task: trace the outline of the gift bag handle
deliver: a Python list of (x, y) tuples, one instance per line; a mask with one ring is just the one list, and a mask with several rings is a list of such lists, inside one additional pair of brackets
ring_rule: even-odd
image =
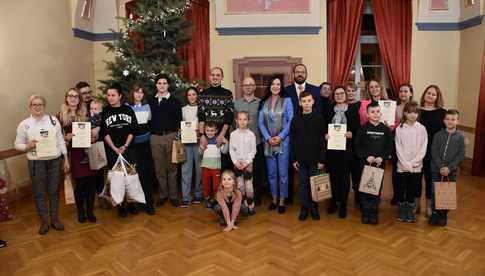
[(441, 182), (444, 182), (446, 178), (447, 181), (445, 182), (450, 182), (449, 177), (450, 176), (441, 176)]
[(120, 155), (119, 153), (118, 158), (112, 169), (113, 170), (115, 170), (119, 164), (121, 166), (122, 170), (126, 177), (128, 175), (125, 163), (127, 163), (127, 162), (121, 154)]

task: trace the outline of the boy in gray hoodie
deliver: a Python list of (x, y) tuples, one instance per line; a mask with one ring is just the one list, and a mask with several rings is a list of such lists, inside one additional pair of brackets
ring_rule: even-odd
[[(447, 179), (448, 181), (455, 182), (459, 171), (459, 164), (463, 161), (465, 152), (464, 137), (457, 129), (459, 117), (459, 113), (456, 109), (451, 109), (446, 112), (446, 115), (444, 121), (446, 128), (441, 130), (434, 135), (431, 150), (431, 155), (432, 159), (431, 164), (432, 182), (438, 182)], [(435, 210), (435, 202), (434, 187), (433, 185), (432, 204), (432, 215), (429, 221), (429, 224), (435, 226), (446, 226), (448, 210)]]

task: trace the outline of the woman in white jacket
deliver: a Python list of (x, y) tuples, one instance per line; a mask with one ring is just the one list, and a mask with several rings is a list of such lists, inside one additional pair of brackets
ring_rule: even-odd
[(423, 160), (426, 153), (428, 140), (427, 133), (425, 127), (417, 121), (419, 114), (419, 107), (416, 102), (412, 101), (404, 105), (403, 116), (400, 124), (396, 129), (395, 141), (398, 160), (397, 167), (398, 176), (401, 184), (398, 191), (398, 199), (399, 221), (415, 222), (416, 219), (413, 210), (416, 204), (415, 199), (418, 193), (419, 181), (421, 181), (421, 172), (423, 165)]

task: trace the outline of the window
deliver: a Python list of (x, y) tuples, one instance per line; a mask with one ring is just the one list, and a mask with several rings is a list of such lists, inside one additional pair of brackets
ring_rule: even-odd
[[(354, 64), (349, 79), (354, 81), (360, 91), (364, 91), (366, 81), (373, 78), (382, 82), (386, 88), (387, 86), (387, 81), (384, 67), (378, 43), (374, 17), (370, 1), (366, 0), (364, 9), (364, 13), (362, 21), (360, 42), (357, 47)], [(361, 93), (357, 93), (358, 97)]]

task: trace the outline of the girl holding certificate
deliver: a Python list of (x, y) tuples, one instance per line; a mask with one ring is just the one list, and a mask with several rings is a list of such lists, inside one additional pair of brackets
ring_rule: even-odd
[[(341, 129), (346, 129), (346, 132), (338, 133), (345, 137), (345, 149), (327, 149), (327, 167), (329, 171), (332, 189), (332, 198), (327, 212), (331, 214), (338, 210), (340, 219), (347, 217), (347, 201), (350, 185), (350, 169), (353, 156), (353, 138), (357, 130), (360, 126), (358, 112), (352, 105), (347, 104), (347, 95), (344, 86), (336, 86), (333, 91), (331, 97), (332, 107), (325, 121), (329, 123), (327, 129), (327, 133), (331, 133), (329, 128), (334, 127)], [(325, 139), (329, 140), (338, 138), (327, 134)]]
[[(73, 147), (73, 123), (88, 122), (87, 110), (85, 105), (80, 99), (80, 94), (78, 90), (74, 88), (70, 88), (66, 93), (64, 102), (61, 106), (61, 109), (57, 116), (61, 125), (71, 163), (71, 174), (75, 184), (74, 196), (77, 210), (79, 223), (85, 223), (86, 219), (90, 222), (96, 222), (96, 218), (93, 212), (96, 190), (96, 184), (94, 180), (94, 171), (91, 170), (87, 161), (87, 156), (84, 148), (77, 148)], [(92, 139), (90, 134), (87, 139)], [(90, 126), (87, 131), (91, 131)]]
[(150, 137), (151, 135), (149, 123), (151, 119), (151, 114), (150, 107), (146, 100), (145, 93), (141, 86), (135, 84), (130, 92), (129, 101), (131, 107), (135, 113), (138, 122), (137, 133), (134, 139), (135, 150), (137, 162), (137, 169), (144, 194), (146, 203), (145, 208), (147, 214), (154, 215), (155, 211), (152, 197), (152, 193), (154, 180), (153, 176), (154, 172), (154, 167), (153, 163), (150, 142)]
[[(49, 226), (59, 231), (65, 230), (59, 219), (58, 215), (59, 195), (59, 186), (61, 170), (61, 164), (63, 163), (65, 172), (69, 172), (70, 166), (67, 151), (60, 124), (56, 117), (45, 114), (45, 107), (46, 103), (45, 98), (39, 95), (32, 95), (29, 100), (29, 107), (31, 112), (31, 116), (20, 123), (18, 127), (15, 142), (15, 149), (22, 151), (27, 152), (29, 172), (32, 180), (33, 193), (36, 205), (37, 212), (41, 222), (39, 230), (39, 234), (44, 235), (49, 231)], [(60, 157), (62, 153), (64, 160)]]

